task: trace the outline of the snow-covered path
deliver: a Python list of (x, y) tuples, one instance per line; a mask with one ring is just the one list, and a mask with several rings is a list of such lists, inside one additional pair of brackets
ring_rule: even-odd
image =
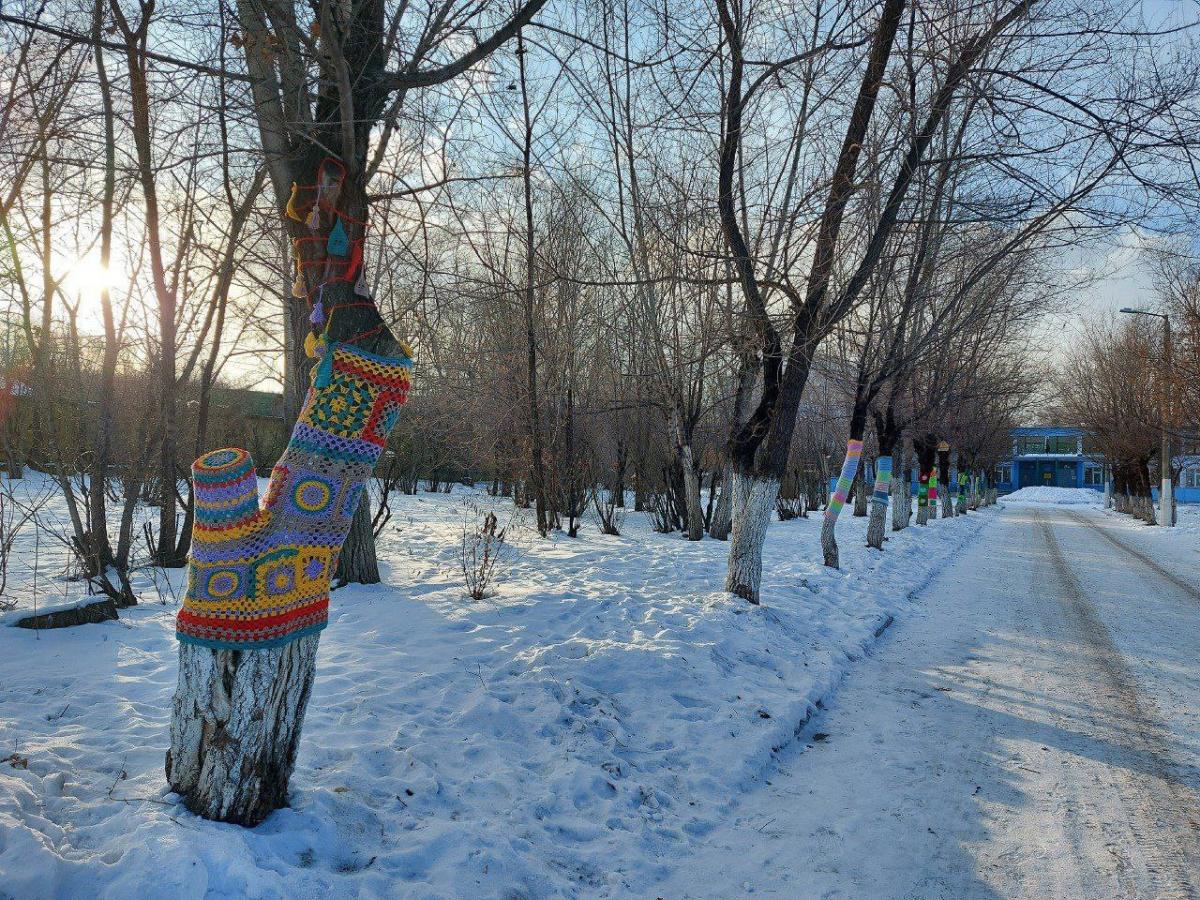
[(1011, 504), (985, 535), (934, 581), (869, 658), (857, 666), (761, 791), (746, 797), (734, 817), (655, 893), (665, 897), (729, 897), (750, 893), (798, 898), (917, 897), (1200, 897), (1200, 589), (1196, 549), (1098, 509)]

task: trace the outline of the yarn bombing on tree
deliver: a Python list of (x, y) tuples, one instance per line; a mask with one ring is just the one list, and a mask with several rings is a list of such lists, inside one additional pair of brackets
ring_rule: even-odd
[(364, 487), (408, 396), (412, 355), (388, 359), (346, 344), (335, 344), (323, 354), (286, 451), (272, 471), (264, 504), (259, 507), (254, 463), (247, 450), (223, 449), (208, 453), (193, 464), (195, 519), (186, 598), (176, 620), (179, 641), (217, 649), (259, 649), (278, 646), (323, 629), (327, 625), (330, 580)]
[(825, 510), (825, 518), (836, 520), (847, 499), (863, 447), (863, 441), (852, 439), (848, 441), (846, 454), (839, 477), (836, 484), (834, 493)]
[(891, 456), (880, 456), (876, 462), (876, 475), (871, 502), (886, 508), (889, 501), (889, 486), (891, 481), (893, 461)]

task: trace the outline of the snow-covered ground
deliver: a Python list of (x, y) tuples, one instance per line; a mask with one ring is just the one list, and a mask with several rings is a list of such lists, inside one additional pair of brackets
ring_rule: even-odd
[(1103, 493), (1087, 488), (1073, 488), (1050, 486), (1033, 486), (1019, 489), (1002, 497), (1003, 501), (1010, 503), (1030, 503), (1068, 505), (1081, 505), (1098, 506), (1103, 505)]
[(1200, 896), (1200, 590), (1196, 566), (1200, 543), (1095, 507), (1050, 502), (1003, 504), (998, 521), (936, 578), (806, 728), (759, 790), (696, 848), (690, 865), (676, 868), (654, 893), (675, 899), (760, 895), (796, 898), (1132, 898)]
[[(996, 520), (995, 509), (892, 534), (883, 554), (864, 547), (865, 520), (845, 514), (839, 524), (843, 569), (834, 572), (819, 565), (819, 517), (771, 525), (765, 553), (764, 606), (756, 608), (721, 592), (726, 544), (655, 534), (642, 515), (631, 513), (620, 537), (605, 537), (589, 524), (579, 539), (535, 540), (520, 519), (512, 523), (513, 556), (495, 596), (481, 603), (465, 599), (458, 564), (460, 528), (491, 501), (478, 492), (395, 498), (396, 514), (380, 543), (384, 584), (335, 592), (292, 786), (292, 804), (252, 831), (191, 816), (166, 790), (162, 768), (177, 660), (172, 628), (183, 577), (139, 581), (143, 602), (116, 622), (39, 633), (0, 627), (0, 882), (0, 897), (461, 897), (654, 896), (653, 886), (684, 867), (747, 794), (775, 773), (779, 752), (890, 619), (908, 616), (913, 596)], [(38, 590), (62, 593), (61, 583), (49, 579)]]

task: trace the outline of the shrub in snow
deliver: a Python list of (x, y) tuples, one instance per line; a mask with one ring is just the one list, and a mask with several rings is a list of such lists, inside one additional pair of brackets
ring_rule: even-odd
[(593, 488), (592, 493), (593, 504), (600, 522), (600, 530), (604, 535), (620, 536), (620, 528), (624, 521), (625, 511), (623, 507), (618, 505), (618, 497), (614, 492)]
[(477, 602), (493, 594), (500, 564), (506, 548), (505, 541), (507, 529), (499, 526), (498, 519), (494, 511), (488, 510), (479, 516), (480, 508), (470, 503), (470, 508), (474, 514), (471, 521), (462, 526), (460, 538), (460, 564), (467, 595)]

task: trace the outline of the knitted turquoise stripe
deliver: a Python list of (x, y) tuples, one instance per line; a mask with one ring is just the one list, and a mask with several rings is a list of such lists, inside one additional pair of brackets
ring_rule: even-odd
[(328, 621), (310, 627), (289, 633), (283, 636), (267, 641), (261, 641), (251, 640), (239, 642), (232, 642), (201, 639), (176, 631), (176, 637), (181, 642), (218, 650), (241, 650), (270, 648), (285, 645), (300, 637), (318, 633), (327, 627)]
[(218, 483), (235, 482), (251, 475), (253, 471), (253, 461), (248, 459), (238, 466), (215, 470), (193, 469), (193, 480), (204, 483)]

